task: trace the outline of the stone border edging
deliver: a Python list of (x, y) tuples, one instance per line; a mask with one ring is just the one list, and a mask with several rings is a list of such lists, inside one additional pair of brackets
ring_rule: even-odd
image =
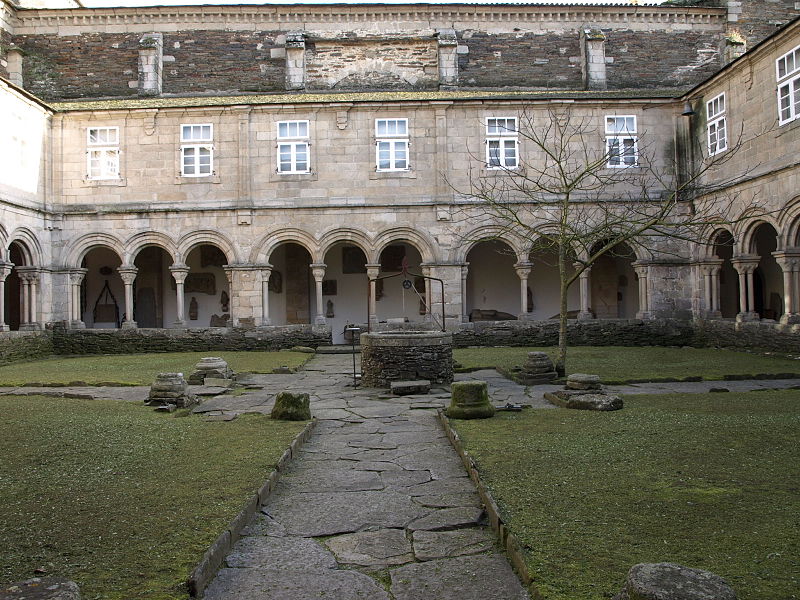
[(241, 532), (248, 524), (259, 509), (266, 501), (275, 487), (281, 474), (301, 447), (309, 438), (317, 423), (317, 419), (313, 418), (302, 431), (298, 433), (278, 461), (275, 468), (261, 487), (246, 503), (242, 510), (235, 516), (228, 526), (209, 547), (190, 574), (186, 584), (191, 598), (203, 598), (204, 590), (216, 574), (233, 545), (241, 538)]
[(465, 449), (457, 433), (451, 426), (444, 409), (438, 409), (437, 414), (440, 422), (451, 444), (458, 454), (471, 479), (475, 484), (480, 498), (488, 517), (491, 526), (507, 554), (512, 566), (524, 585), (536, 592), (533, 580), (528, 570), (520, 544), (501, 518), (499, 509), (490, 492), (481, 479), (476, 465)]

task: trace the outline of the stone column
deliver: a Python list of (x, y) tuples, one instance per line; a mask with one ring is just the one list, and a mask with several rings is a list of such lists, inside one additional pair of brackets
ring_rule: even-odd
[(147, 33), (139, 41), (138, 76), (138, 95), (143, 96), (155, 96), (160, 95), (162, 90), (163, 54), (163, 35), (159, 33)]
[(453, 87), (458, 85), (458, 56), (457, 52), (458, 42), (456, 33), (454, 29), (441, 29), (437, 31), (438, 51), (439, 81), (440, 86), (449, 86)]
[(21, 316), (20, 330), (37, 330), (41, 328), (38, 322), (37, 292), (37, 286), (39, 279), (39, 273), (37, 267), (18, 267), (17, 270), (22, 283), (23, 293), (23, 299), (21, 309)]
[(267, 326), (271, 325), (271, 320), (269, 314), (269, 280), (271, 276), (273, 267), (270, 265), (265, 265), (260, 268), (261, 282), (262, 310), (261, 317), (261, 326)]
[(638, 277), (638, 287), (639, 309), (636, 315), (636, 319), (649, 319), (651, 315), (650, 313), (648, 284), (649, 268), (648, 264), (635, 262), (632, 265)]
[(514, 266), (518, 276), (520, 279), (520, 306), (521, 308), (519, 318), (521, 321), (529, 318), (527, 302), (527, 296), (528, 278), (532, 269), (532, 263), (517, 263)]
[(326, 269), (326, 265), (322, 263), (313, 263), (309, 265), (312, 270), (312, 274), (315, 281), (316, 299), (317, 315), (316, 313), (315, 324), (320, 325), (326, 324), (325, 311), (323, 305), (322, 285)]
[(176, 320), (174, 323), (175, 328), (185, 328), (184, 307), (184, 282), (190, 270), (185, 264), (174, 264), (168, 268), (176, 282)]
[(737, 321), (759, 320), (759, 316), (754, 309), (754, 299), (753, 274), (759, 263), (761, 257), (750, 255), (734, 257), (731, 262), (739, 276), (739, 312), (736, 317)]
[(585, 28), (582, 32), (581, 39), (584, 50), (584, 75), (586, 88), (592, 90), (607, 89), (607, 81), (605, 47), (606, 37), (602, 30), (595, 28)]
[(287, 90), (297, 90), (305, 88), (305, 33), (296, 31), (286, 33), (285, 52), (285, 84)]
[(800, 268), (800, 253), (789, 251), (771, 253), (782, 270), (783, 277), (784, 299), (784, 313), (781, 317), (780, 322), (787, 324), (800, 322), (800, 316), (796, 308), (800, 291), (796, 285), (797, 275)]
[(467, 306), (466, 302), (467, 294), (467, 283), (469, 263), (465, 263), (461, 265), (461, 317), (461, 321), (466, 324), (469, 320), (469, 316), (467, 312)]
[(5, 306), (4, 302), (5, 296), (5, 282), (8, 275), (10, 274), (13, 267), (13, 263), (0, 262), (0, 331), (8, 331), (9, 327), (5, 322), (4, 318), (5, 312)]
[(721, 318), (719, 299), (720, 293), (720, 285), (719, 276), (721, 269), (722, 259), (712, 258), (706, 258), (697, 264), (702, 282), (703, 297), (704, 301), (703, 306), (703, 315), (707, 318)]
[(85, 329), (85, 324), (82, 319), (80, 300), (81, 285), (89, 269), (82, 268), (71, 270), (69, 274), (70, 291), (69, 295), (70, 305), (69, 314), (70, 316), (69, 327), (76, 329)]
[[(591, 311), (591, 267), (586, 267), (579, 275), (580, 309), (577, 318), (580, 320), (594, 319), (594, 315)], [(582, 267), (582, 263), (576, 262), (574, 266), (576, 270)]]
[(377, 324), (378, 320), (377, 315), (376, 285), (375, 281), (380, 272), (380, 263), (366, 263), (367, 274), (369, 279), (369, 299), (370, 325)]
[(432, 321), (432, 281), (426, 277), (431, 276), (431, 266), (423, 264), (421, 267), (422, 274), (427, 278), (424, 279), (425, 287), (424, 293), (425, 311), (425, 316), (424, 314), (425, 321)]
[(133, 285), (138, 272), (138, 268), (131, 265), (123, 265), (117, 268), (124, 285), (124, 315), (121, 327), (123, 329), (136, 329), (138, 326), (134, 319), (133, 310), (134, 306), (133, 293)]

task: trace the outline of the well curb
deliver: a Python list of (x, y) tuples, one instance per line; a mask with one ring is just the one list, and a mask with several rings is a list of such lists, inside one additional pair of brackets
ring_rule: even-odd
[(437, 414), (440, 422), (451, 444), (458, 454), (471, 479), (475, 485), (491, 526), (494, 531), (499, 542), (505, 550), (513, 568), (525, 586), (535, 593), (536, 589), (524, 558), (524, 553), (518, 541), (501, 518), (499, 509), (487, 487), (481, 479), (475, 463), (469, 455), (456, 431), (451, 427), (450, 422), (443, 409), (438, 409)]
[(192, 570), (187, 581), (187, 585), (190, 597), (195, 598), (202, 598), (206, 587), (214, 577), (233, 546), (241, 537), (241, 531), (247, 526), (258, 510), (267, 500), (276, 486), (282, 472), (285, 471), (292, 459), (311, 435), (317, 423), (317, 419), (313, 418), (295, 437), (278, 461), (275, 468), (256, 493), (251, 496), (242, 509), (232, 520), (226, 529), (211, 544), (198, 563)]

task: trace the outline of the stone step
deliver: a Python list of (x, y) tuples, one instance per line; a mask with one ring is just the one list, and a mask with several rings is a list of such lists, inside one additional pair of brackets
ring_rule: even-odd
[(394, 381), (390, 383), (390, 388), (392, 393), (399, 396), (402, 396), (414, 394), (428, 394), (430, 391), (431, 382), (428, 380), (413, 380), (409, 381)]

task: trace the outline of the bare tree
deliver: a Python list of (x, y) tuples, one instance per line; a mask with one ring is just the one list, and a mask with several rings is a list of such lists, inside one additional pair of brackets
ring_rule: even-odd
[[(545, 249), (556, 253), (560, 285), (558, 353), (555, 363), (559, 375), (564, 375), (567, 350), (568, 290), (584, 271), (623, 245), (651, 250), (658, 245), (658, 254), (681, 254), (676, 241), (698, 242), (703, 231), (737, 221), (731, 210), (735, 196), (724, 191), (748, 174), (742, 170), (735, 180), (709, 176), (711, 171), (734, 158), (742, 139), (722, 153), (710, 156), (706, 145), (686, 142), (679, 165), (672, 142), (659, 147), (645, 135), (636, 135), (626, 117), (614, 117), (599, 125), (595, 117), (575, 115), (568, 104), (539, 111), (524, 109), (516, 121), (498, 120), (500, 128), (516, 126), (516, 130), (504, 132), (518, 137), (521, 151), (507, 153), (502, 141), (487, 148), (481, 173), (471, 170), (467, 190), (450, 185), (461, 198), (464, 218), (482, 218), (493, 226), (493, 238), (501, 238), (505, 232), (525, 239), (530, 251)], [(653, 157), (659, 149), (668, 158), (657, 160)], [(766, 212), (756, 206), (755, 212)]]

